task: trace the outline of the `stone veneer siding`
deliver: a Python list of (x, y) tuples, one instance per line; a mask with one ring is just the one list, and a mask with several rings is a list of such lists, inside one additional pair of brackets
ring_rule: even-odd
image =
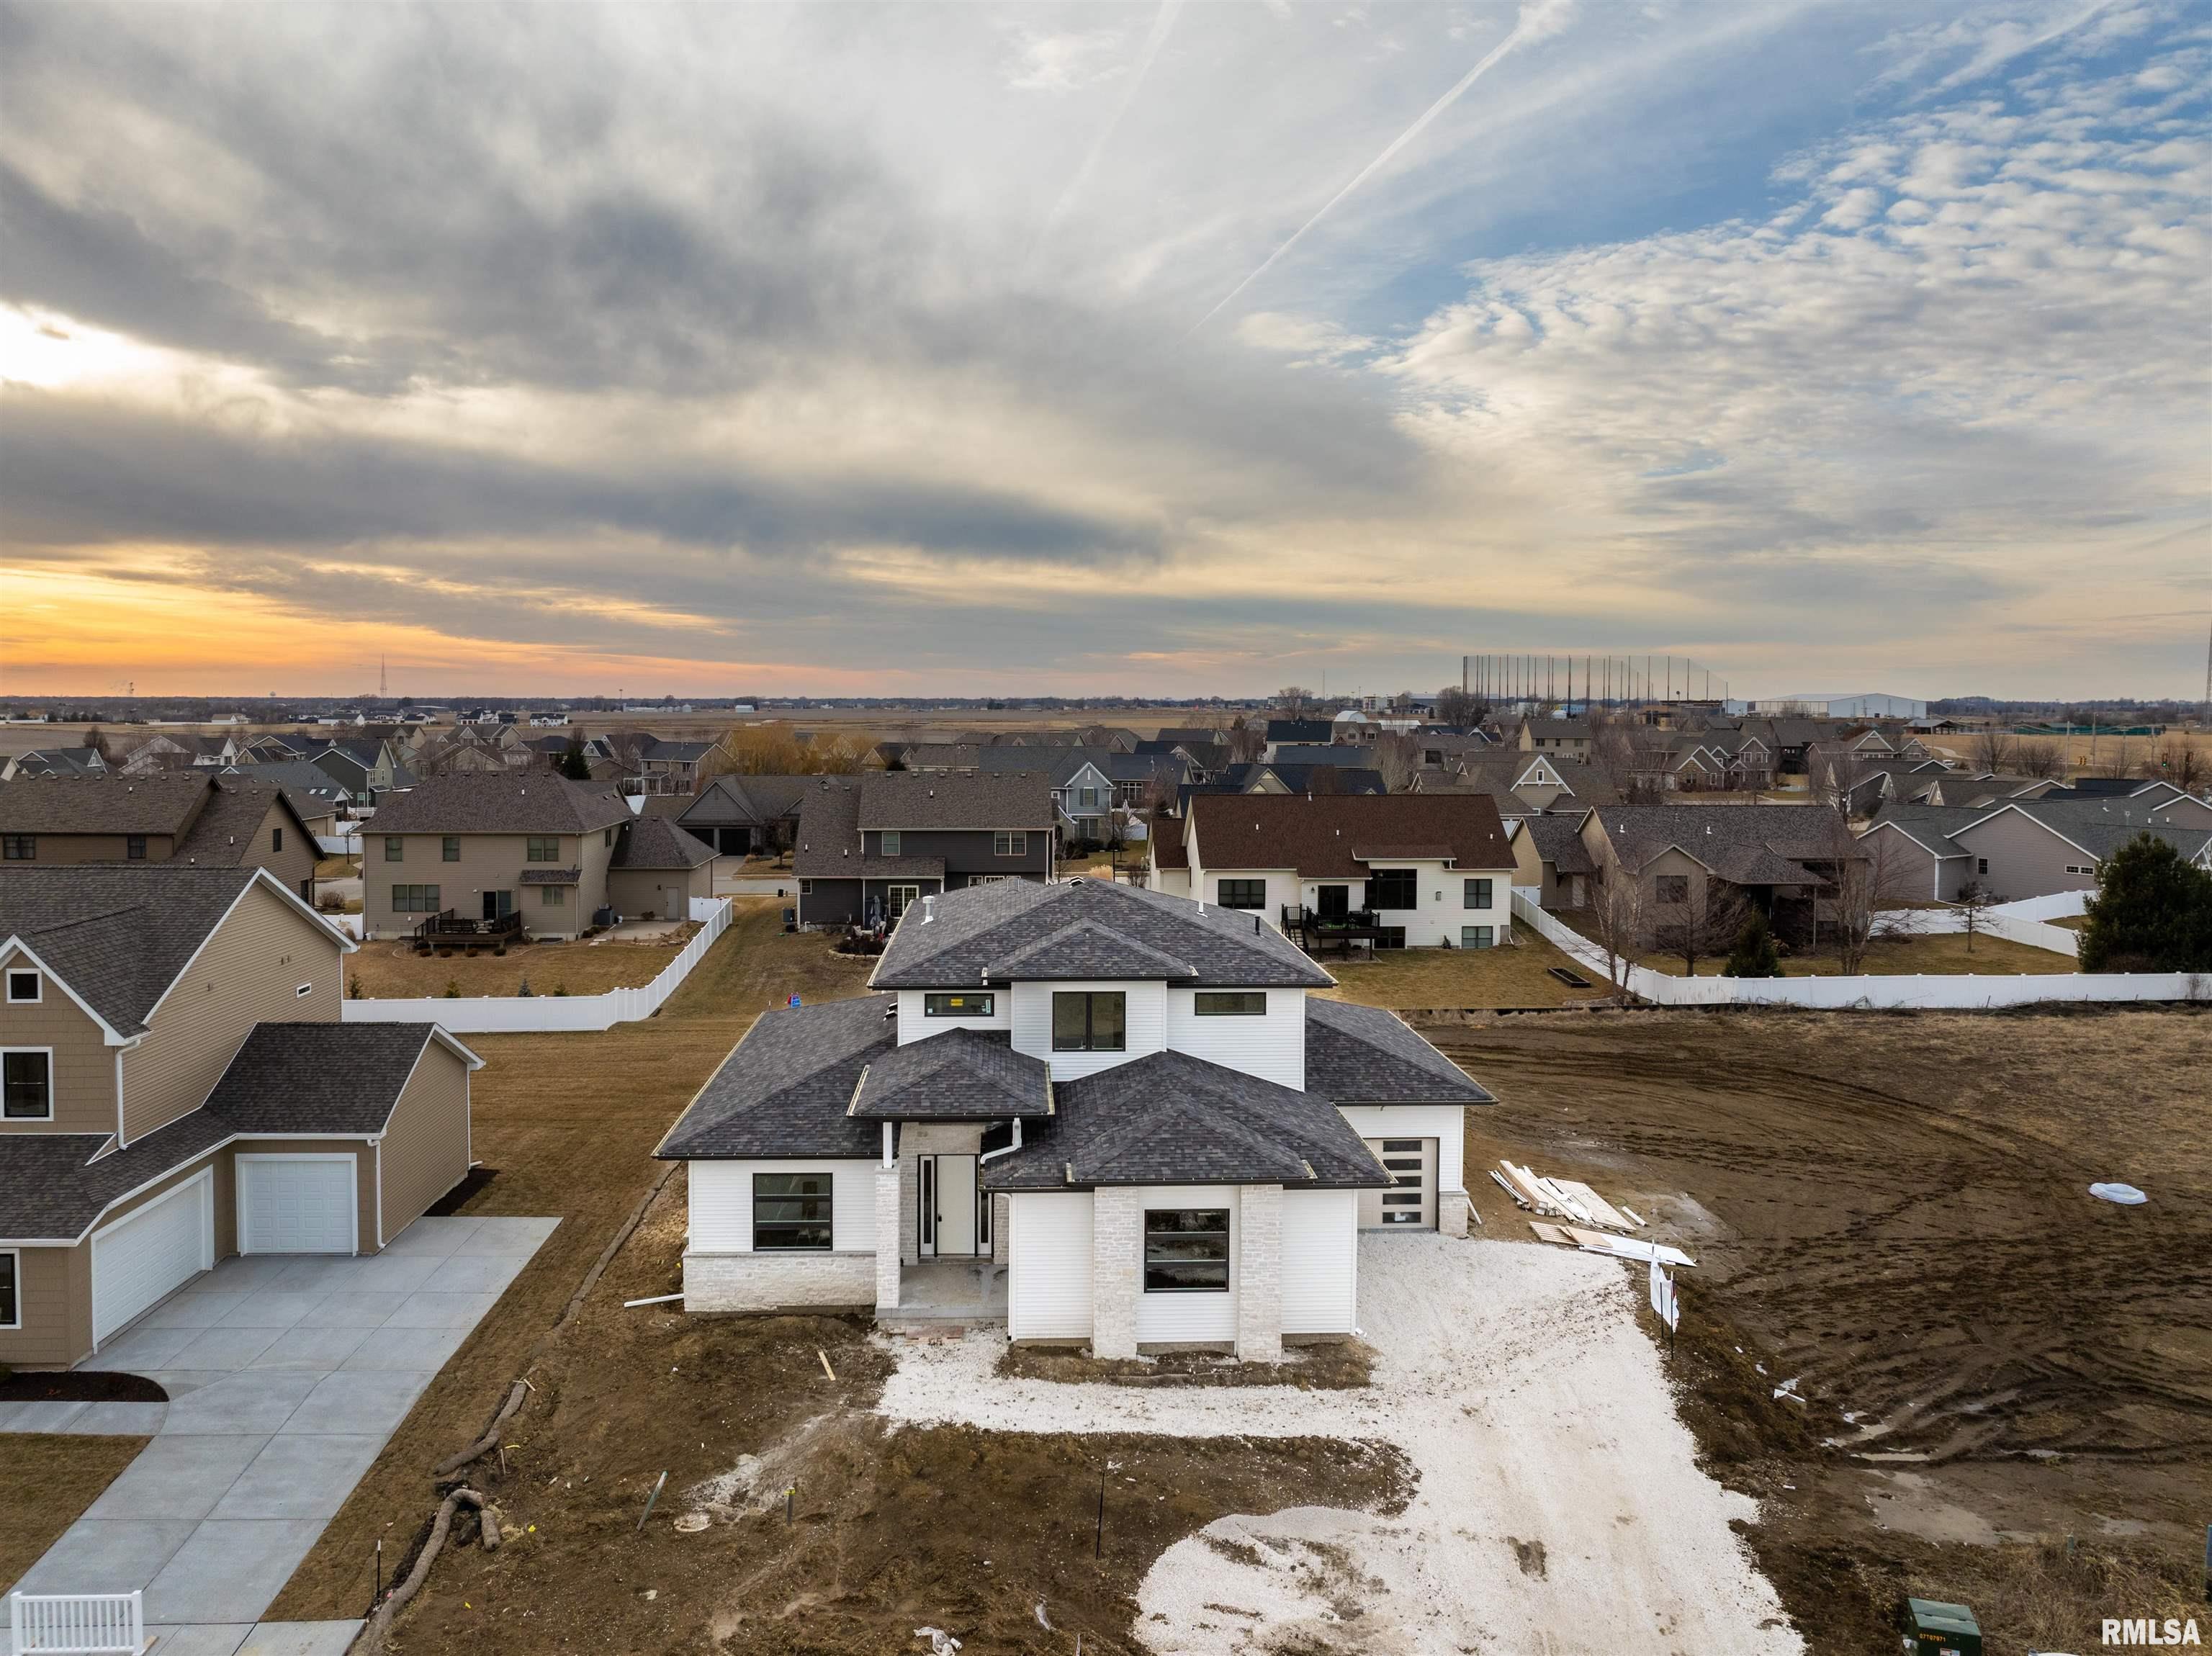
[(903, 1178), (902, 1167), (896, 1163), (888, 1167), (878, 1167), (874, 1176), (877, 1247), (875, 1256), (875, 1305), (878, 1311), (895, 1310), (900, 1304), (902, 1250), (897, 1244), (897, 1232), (902, 1222), (904, 1192), (911, 1187), (911, 1180)]
[(1437, 1226), (1442, 1234), (1463, 1239), (1469, 1234), (1469, 1216), (1471, 1210), (1471, 1199), (1468, 1194), (1462, 1192), (1438, 1192)]
[(1132, 1187), (1098, 1187), (1093, 1193), (1092, 1356), (1103, 1359), (1127, 1359), (1138, 1356), (1137, 1311), (1142, 1271), (1142, 1208), (1138, 1191)]
[(1237, 1356), (1244, 1362), (1279, 1362), (1282, 1356), (1281, 1260), (1282, 1188), (1278, 1185), (1241, 1186), (1238, 1201)]
[(779, 1252), (761, 1253), (687, 1253), (683, 1263), (685, 1312), (757, 1312), (798, 1307), (868, 1308), (877, 1301), (877, 1257), (869, 1253)]

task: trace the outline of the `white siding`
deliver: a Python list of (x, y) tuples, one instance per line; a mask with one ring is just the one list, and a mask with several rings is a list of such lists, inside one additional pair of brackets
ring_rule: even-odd
[(1364, 1139), (1389, 1137), (1433, 1137), (1438, 1141), (1437, 1188), (1440, 1196), (1465, 1193), (1464, 1173), (1465, 1130), (1464, 1107), (1454, 1105), (1343, 1105), (1340, 1112)]
[(1285, 1191), (1282, 1208), (1281, 1301), (1284, 1334), (1350, 1333), (1357, 1325), (1358, 1192), (1352, 1191)]
[(1258, 911), (1229, 910), (1225, 913), (1255, 913), (1266, 925), (1279, 930), (1281, 907), (1285, 905), (1296, 905), (1299, 901), (1299, 879), (1295, 870), (1269, 870), (1206, 867), (1197, 870), (1197, 877), (1203, 883), (1202, 896), (1209, 905), (1218, 907), (1219, 883), (1222, 879), (1265, 880), (1267, 886), (1265, 907)]
[(1304, 989), (1278, 988), (1266, 990), (1267, 1010), (1265, 1016), (1198, 1016), (1194, 1010), (1194, 990), (1176, 986), (1167, 989), (1167, 1047), (1304, 1091), (1306, 1027)]
[(1191, 895), (1191, 871), (1188, 866), (1155, 869), (1152, 871), (1152, 888), (1165, 895), (1187, 897)]
[(874, 1162), (857, 1161), (772, 1161), (696, 1160), (689, 1162), (689, 1249), (704, 1254), (752, 1252), (752, 1175), (757, 1173), (830, 1173), (832, 1176), (832, 1244), (835, 1253), (875, 1253)]
[[(1378, 911), (1380, 924), (1405, 926), (1407, 947), (1460, 946), (1462, 926), (1488, 925), (1497, 927), (1498, 941), (1503, 941), (1511, 925), (1510, 901), (1513, 869), (1448, 868), (1440, 862), (1390, 859), (1380, 866), (1416, 870), (1417, 909)], [(1486, 877), (1493, 882), (1492, 907), (1486, 910), (1470, 910), (1464, 907), (1465, 880)], [(1353, 907), (1361, 907), (1364, 894), (1356, 881), (1351, 899)], [(1317, 885), (1343, 882), (1306, 882), (1304, 901), (1310, 901)]]
[[(1059, 1081), (1094, 1073), (1166, 1048), (1166, 985), (1160, 980), (1019, 981), (1011, 987), (1012, 1045), (1015, 1050), (1048, 1060), (1053, 1080)], [(1117, 991), (1126, 992), (1126, 1049), (1121, 1052), (1054, 1052), (1052, 1047), (1052, 997), (1056, 992)]]
[[(1150, 1293), (1143, 1291), (1140, 1254), (1136, 1318), (1139, 1344), (1234, 1340), (1237, 1333), (1238, 1192), (1235, 1186), (1142, 1187), (1137, 1192), (1140, 1210), (1174, 1208), (1227, 1209), (1230, 1216), (1231, 1285), (1227, 1293)], [(1142, 1247), (1141, 1223), (1135, 1246)]]
[(994, 995), (994, 1016), (983, 1018), (926, 1017), (924, 1011), (924, 991), (902, 990), (897, 994), (897, 1028), (899, 1043), (905, 1044), (956, 1028), (1005, 1029), (1012, 1028), (1012, 996), (1004, 987), (988, 992)]
[(1008, 1335), (1011, 1339), (1087, 1338), (1091, 1335), (1092, 1198), (1088, 1192), (1016, 1194), (1007, 1199)]

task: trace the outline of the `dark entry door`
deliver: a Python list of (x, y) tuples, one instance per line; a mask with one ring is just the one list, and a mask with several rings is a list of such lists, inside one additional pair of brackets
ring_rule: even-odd
[(487, 890), (483, 893), (482, 919), (492, 920), (506, 918), (514, 911), (514, 893), (510, 890)]
[(1344, 921), (1349, 914), (1349, 888), (1345, 885), (1322, 885), (1316, 888), (1316, 916), (1322, 922)]

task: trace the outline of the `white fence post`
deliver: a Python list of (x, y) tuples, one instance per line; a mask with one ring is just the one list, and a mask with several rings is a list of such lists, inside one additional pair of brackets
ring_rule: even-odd
[(122, 1594), (29, 1595), (12, 1592), (9, 1598), (10, 1643), (15, 1656), (137, 1656), (143, 1645), (143, 1592)]

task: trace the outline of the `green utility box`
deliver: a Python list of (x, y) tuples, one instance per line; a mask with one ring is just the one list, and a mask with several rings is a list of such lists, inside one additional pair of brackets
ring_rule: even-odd
[(1907, 1656), (1983, 1656), (1983, 1637), (1974, 1614), (1966, 1605), (1909, 1598), (1905, 1601), (1902, 1619), (1905, 1632), (1901, 1644)]

